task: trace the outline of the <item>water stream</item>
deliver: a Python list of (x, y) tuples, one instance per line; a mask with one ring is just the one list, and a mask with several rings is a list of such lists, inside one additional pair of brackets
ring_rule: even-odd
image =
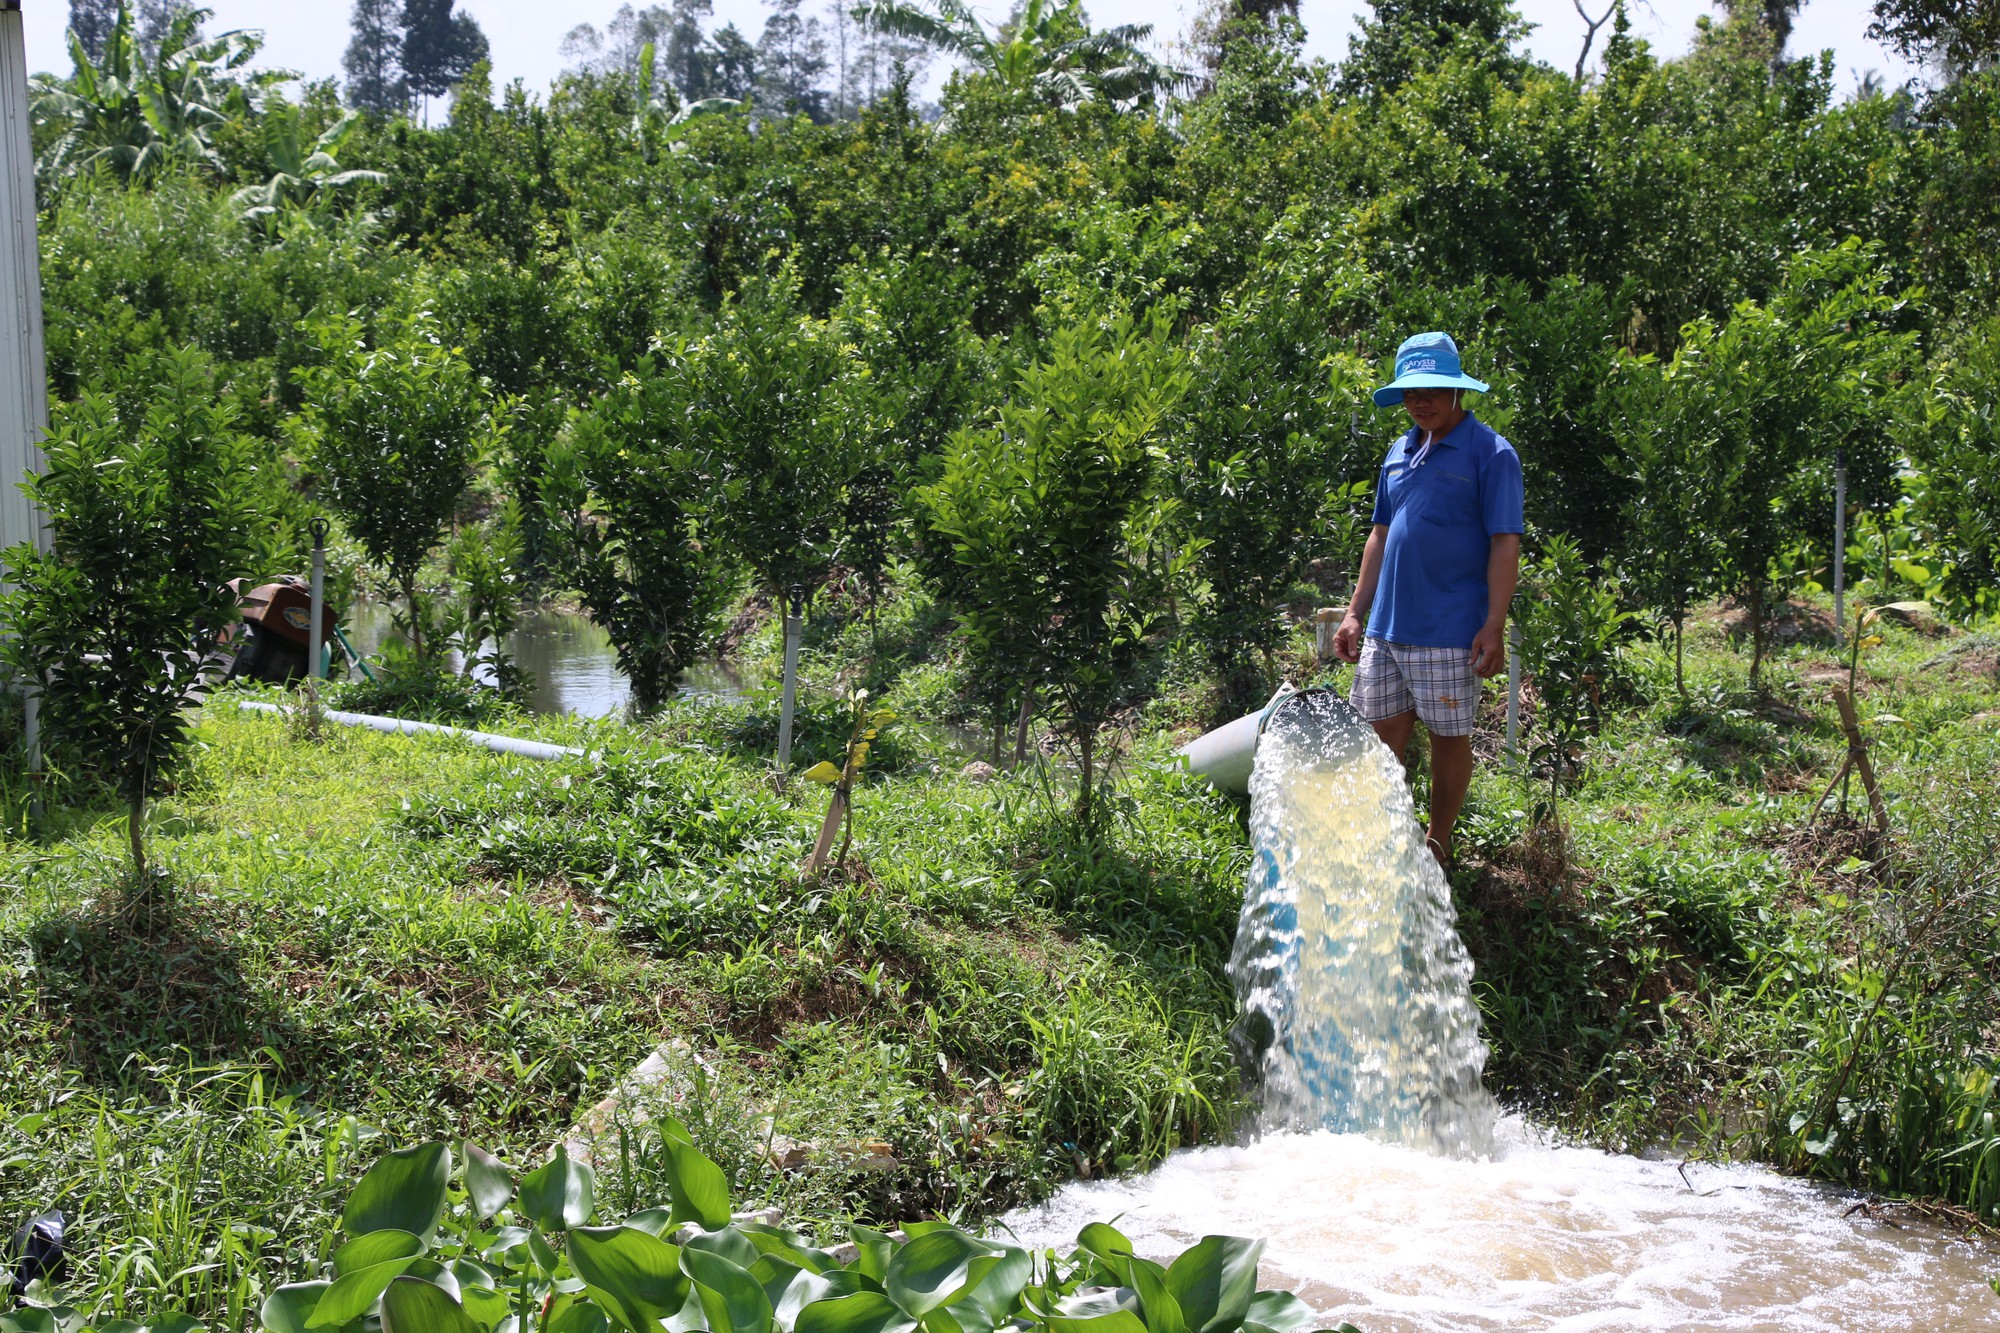
[(1113, 1219), (1147, 1257), (1166, 1261), (1207, 1233), (1266, 1238), (1264, 1284), (1294, 1289), (1333, 1325), (1347, 1319), (1367, 1333), (1660, 1330), (2000, 1331), (2000, 1301), (1986, 1281), (2000, 1272), (2000, 1254), (1917, 1222), (1898, 1226), (1845, 1215), (1855, 1198), (1747, 1165), (1678, 1164), (1554, 1144), (1517, 1116), (1499, 1116), (1478, 1083), (1486, 1052), (1468, 992), (1471, 966), (1456, 932), (1447, 886), (1424, 847), (1400, 767), (1338, 700), (1318, 694), (1278, 708), (1266, 729), (1251, 782), (1253, 861), (1232, 969), (1243, 1011), (1238, 1038), (1263, 1084), (1262, 1132), (1245, 1146), (1183, 1150), (1146, 1177), (1078, 1184), (1003, 1221), (1028, 1244), (1067, 1245), (1086, 1221)]

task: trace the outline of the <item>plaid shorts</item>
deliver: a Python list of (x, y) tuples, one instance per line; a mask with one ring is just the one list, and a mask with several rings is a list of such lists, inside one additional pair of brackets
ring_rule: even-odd
[(1370, 636), (1365, 638), (1349, 699), (1364, 720), (1374, 723), (1413, 710), (1433, 735), (1463, 736), (1471, 733), (1482, 686), (1471, 668), (1469, 649), (1452, 647), (1425, 647), (1393, 643)]

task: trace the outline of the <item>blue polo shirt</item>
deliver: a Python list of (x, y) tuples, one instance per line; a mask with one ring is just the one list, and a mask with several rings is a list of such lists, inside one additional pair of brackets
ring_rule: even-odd
[(1469, 648), (1489, 611), (1487, 572), (1492, 535), (1523, 532), (1524, 493), (1520, 460), (1511, 443), (1469, 414), (1420, 458), (1420, 433), (1414, 426), (1392, 445), (1378, 475), (1372, 522), (1388, 527), (1386, 550), (1367, 629), (1371, 637), (1414, 646)]

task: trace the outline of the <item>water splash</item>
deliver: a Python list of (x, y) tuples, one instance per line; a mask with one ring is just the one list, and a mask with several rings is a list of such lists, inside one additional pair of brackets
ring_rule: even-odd
[(1447, 883), (1424, 843), (1401, 766), (1344, 701), (1328, 691), (1293, 695), (1275, 710), (1265, 728), (1251, 780), (1253, 863), (1230, 970), (1240, 1001), (1239, 1048), (1263, 1081), (1262, 1127), (1356, 1131), (1458, 1155), (1489, 1153), (1496, 1108), (1479, 1081), (1488, 1051), (1468, 989), (1473, 968), (1458, 935)]

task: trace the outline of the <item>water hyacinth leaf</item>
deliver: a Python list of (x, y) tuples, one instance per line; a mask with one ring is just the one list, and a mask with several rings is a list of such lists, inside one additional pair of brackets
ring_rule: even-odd
[(760, 1256), (756, 1246), (733, 1227), (725, 1227), (718, 1230), (702, 1232), (687, 1237), (682, 1248), (702, 1251), (719, 1256), (745, 1269), (755, 1264)]
[(610, 1324), (602, 1308), (591, 1304), (572, 1304), (551, 1319), (547, 1326), (547, 1333), (609, 1333)]
[(381, 1324), (383, 1333), (480, 1333), (479, 1329), (451, 1295), (432, 1283), (409, 1277), (399, 1277), (390, 1283), (381, 1298)]
[(466, 1284), (461, 1286), (460, 1301), (462, 1307), (476, 1322), (489, 1327), (506, 1318), (514, 1310), (509, 1294), (491, 1287)]
[(1112, 1288), (1088, 1288), (1059, 1301), (1056, 1312), (1046, 1318), (1053, 1333), (1147, 1333), (1147, 1329), (1138, 1312), (1139, 1299), (1136, 1291), (1128, 1287)]
[(895, 1244), (886, 1234), (864, 1226), (854, 1225), (849, 1227), (849, 1238), (857, 1247), (858, 1255), (854, 1267), (866, 1276), (880, 1282), (885, 1278)]
[[(205, 1327), (202, 1322), (192, 1316), (178, 1312), (166, 1312), (154, 1318), (150, 1324), (146, 1326), (153, 1333), (195, 1333)], [(79, 1327), (84, 1322), (79, 1318)]]
[(1208, 1236), (1176, 1259), (1167, 1271), (1166, 1285), (1179, 1304), (1186, 1326), (1193, 1333), (1228, 1333), (1243, 1322), (1256, 1289), (1257, 1261), (1264, 1247), (1263, 1242), (1223, 1236)]
[(1130, 1264), (1134, 1251), (1132, 1242), (1120, 1232), (1106, 1224), (1094, 1222), (1085, 1225), (1078, 1235), (1078, 1245), (1102, 1263), (1123, 1282), (1130, 1286)]
[(773, 1319), (779, 1328), (792, 1328), (803, 1307), (818, 1301), (834, 1299), (867, 1290), (868, 1279), (851, 1269), (838, 1269), (822, 1274), (803, 1270), (793, 1277), (780, 1297), (773, 1301)]
[(1028, 1251), (1018, 1246), (1002, 1245), (990, 1264), (983, 1260), (974, 1266), (980, 1270), (980, 1280), (953, 1303), (954, 1309), (970, 1305), (984, 1313), (987, 1325), (996, 1325), (1015, 1313), (1022, 1292), (1033, 1276), (1033, 1260)]
[(655, 1207), (628, 1216), (621, 1225), (661, 1238), (672, 1224), (671, 1209)]
[(918, 1324), (884, 1294), (871, 1292), (864, 1292), (815, 1302), (800, 1310), (792, 1333), (913, 1333)]
[(321, 1298), (307, 1322), (307, 1328), (335, 1327), (369, 1313), (388, 1285), (416, 1261), (414, 1256), (378, 1264), (337, 1277)]
[(696, 1284), (711, 1333), (771, 1333), (772, 1306), (762, 1286), (744, 1267), (712, 1251), (688, 1246), (681, 1250), (682, 1269)]
[[(934, 1229), (907, 1242), (890, 1259), (883, 1281), (885, 1293), (905, 1311), (918, 1318), (959, 1298), (985, 1274), (972, 1272), (973, 1261), (984, 1257), (998, 1262), (997, 1248), (955, 1229)], [(990, 1263), (983, 1267), (988, 1271), (995, 1265)]]
[(572, 1268), (594, 1293), (633, 1329), (654, 1327), (649, 1321), (663, 1321), (675, 1317), (689, 1300), (690, 1284), (680, 1267), (680, 1249), (654, 1236), (625, 1227), (579, 1228), (569, 1231), (566, 1248)]
[(307, 1321), (330, 1285), (326, 1280), (283, 1285), (271, 1291), (266, 1297), (259, 1310), (260, 1327), (268, 1333), (306, 1333)]
[(451, 1168), (450, 1152), (446, 1145), (433, 1143), (387, 1153), (367, 1172), (350, 1195), (342, 1217), (343, 1230), (356, 1237), (379, 1231), (398, 1230), (427, 1238), (434, 1230), (444, 1210)]
[(666, 1143), (670, 1194), (672, 1199), (671, 1220), (675, 1225), (692, 1220), (710, 1232), (729, 1226), (730, 1208), (727, 1180), (718, 1166), (689, 1143), (670, 1138)]
[(1281, 1291), (1260, 1291), (1252, 1297), (1245, 1318), (1246, 1324), (1254, 1323), (1278, 1333), (1287, 1333), (1291, 1330), (1310, 1328), (1318, 1317), (1312, 1308), (1292, 1293)]
[(571, 1160), (564, 1146), (559, 1143), (552, 1160), (526, 1176), (520, 1184), (520, 1206), (525, 1215), (544, 1231), (566, 1231), (586, 1225), (594, 1209), (594, 1173), (587, 1163)]
[(735, 1224), (731, 1229), (746, 1238), (762, 1253), (816, 1273), (823, 1273), (837, 1266), (829, 1252), (808, 1245), (798, 1234), (784, 1228), (753, 1221)]
[(460, 1283), (450, 1266), (426, 1257), (418, 1257), (405, 1272), (403, 1276), (411, 1279), (424, 1281), (438, 1287), (456, 1299), (460, 1294)]
[(337, 1247), (332, 1259), (335, 1276), (340, 1276), (382, 1263), (420, 1256), (426, 1248), (423, 1240), (415, 1234), (400, 1230), (384, 1230), (367, 1233)]
[(496, 1216), (513, 1198), (515, 1183), (511, 1175), (496, 1157), (467, 1140), (463, 1146), (465, 1158), (464, 1176), (467, 1194), (472, 1204), (476, 1218), (482, 1221)]
[[(1139, 1295), (1142, 1318), (1150, 1333), (1186, 1333), (1185, 1317), (1177, 1299), (1166, 1286), (1164, 1269), (1148, 1260), (1134, 1257), (1129, 1266), (1132, 1287)], [(1307, 1318), (1311, 1319), (1311, 1311), (1307, 1309)], [(1257, 1309), (1253, 1298), (1252, 1311)]]

